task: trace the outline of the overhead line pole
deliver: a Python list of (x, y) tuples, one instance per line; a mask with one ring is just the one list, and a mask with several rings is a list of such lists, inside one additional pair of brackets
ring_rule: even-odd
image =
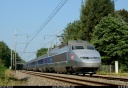
[(11, 70), (12, 68), (12, 46), (11, 48)]
[(58, 34), (58, 30), (56, 30), (56, 46), (57, 48), (58, 40), (58, 36), (57, 38)]
[(15, 49), (15, 74), (16, 72), (16, 29), (15, 32), (15, 47), (14, 45)]

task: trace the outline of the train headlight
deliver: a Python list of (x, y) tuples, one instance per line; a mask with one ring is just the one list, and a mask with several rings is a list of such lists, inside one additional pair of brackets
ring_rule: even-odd
[(80, 59), (89, 59), (89, 57), (80, 57)]
[(80, 57), (80, 59), (100, 59), (100, 57)]
[(94, 59), (100, 59), (100, 57), (94, 57)]

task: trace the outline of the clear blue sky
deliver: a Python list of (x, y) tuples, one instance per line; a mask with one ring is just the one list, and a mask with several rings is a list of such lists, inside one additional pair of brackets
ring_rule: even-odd
[[(81, 3), (82, 0), (68, 0), (67, 2), (53, 18), (42, 30), (29, 44), (26, 49), (25, 48), (26, 47), (26, 43), (31, 40), (32, 36), (30, 35), (32, 34), (37, 30), (39, 30), (41, 26), (48, 17), (52, 12), (61, 0), (0, 0), (0, 31), (1, 29), (0, 36), (0, 41), (4, 41), (8, 46), (14, 50), (14, 43), (15, 45), (14, 36), (15, 32), (17, 34), (16, 39), (16, 50), (22, 58), (26, 61), (28, 61), (35, 58), (36, 57), (36, 53), (33, 52), (35, 52), (42, 47), (50, 47), (52, 41), (55, 45), (56, 44), (56, 40), (55, 33), (56, 35), (56, 30), (58, 30), (58, 35), (62, 35), (61, 34), (68, 23), (75, 21), (73, 20), (78, 20), (80, 15)], [(125, 8), (124, 9), (128, 10), (128, 0), (115, 0), (115, 9), (118, 10)], [(25, 49), (25, 50), (25, 52), (30, 52), (30, 53), (22, 53), (24, 50)], [(52, 36), (47, 36), (49, 35), (54, 35)]]

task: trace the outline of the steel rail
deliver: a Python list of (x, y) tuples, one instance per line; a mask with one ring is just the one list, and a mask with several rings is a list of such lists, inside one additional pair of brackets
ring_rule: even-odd
[[(90, 77), (92, 78), (102, 78), (110, 80), (117, 80), (121, 81), (128, 82), (128, 78), (115, 77), (109, 76), (111, 77), (105, 76), (97, 75), (95, 76)], [(91, 76), (87, 76), (89, 77)]]

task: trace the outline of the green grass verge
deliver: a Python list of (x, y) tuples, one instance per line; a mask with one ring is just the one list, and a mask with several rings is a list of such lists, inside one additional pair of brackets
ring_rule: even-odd
[(4, 67), (5, 66), (0, 65), (0, 86), (20, 86), (26, 83), (26, 81), (20, 81), (17, 77), (16, 79), (14, 72), (15, 74), (15, 72), (11, 70)]

